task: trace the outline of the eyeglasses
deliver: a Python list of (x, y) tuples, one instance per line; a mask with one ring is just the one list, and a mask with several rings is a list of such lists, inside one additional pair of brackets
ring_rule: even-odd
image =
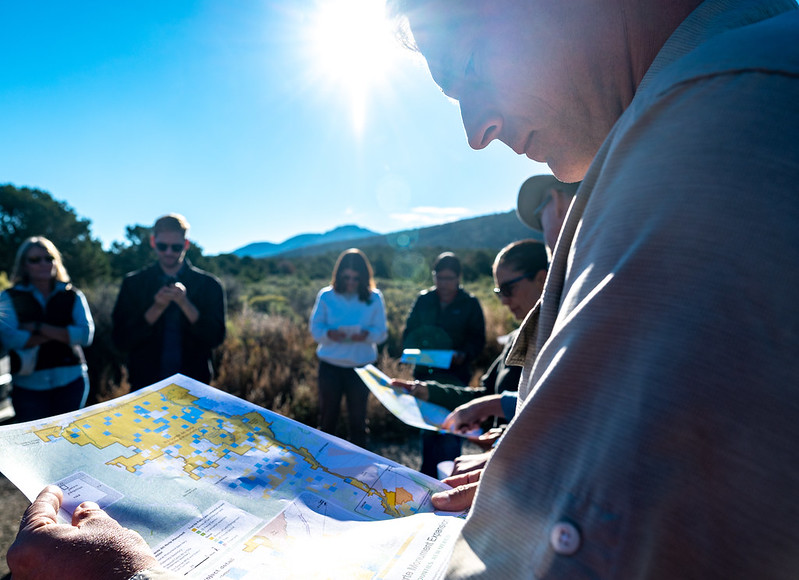
[(513, 296), (514, 286), (519, 282), (524, 279), (529, 278), (529, 274), (524, 274), (518, 277), (500, 284), (499, 287), (495, 287), (493, 290), (495, 294), (498, 298), (510, 298)]
[(186, 245), (184, 244), (175, 244), (159, 243), (155, 244), (157, 251), (162, 252), (166, 252), (168, 248), (174, 253), (181, 253)]
[(46, 256), (36, 256), (27, 258), (27, 263), (32, 264), (37, 264), (43, 261), (43, 260), (52, 264), (55, 259), (53, 256), (48, 255)]
[(459, 277), (455, 275), (441, 275), (433, 271), (433, 276), (436, 281), (448, 283), (449, 282), (455, 282), (459, 280)]

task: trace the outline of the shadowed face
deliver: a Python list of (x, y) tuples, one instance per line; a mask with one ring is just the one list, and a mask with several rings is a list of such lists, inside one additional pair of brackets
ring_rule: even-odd
[(187, 249), (189, 244), (181, 232), (169, 231), (163, 231), (151, 238), (151, 246), (155, 250), (159, 264), (164, 271), (168, 273), (176, 272), (181, 267)]
[(348, 269), (343, 269), (340, 275), (345, 288), (344, 292), (347, 294), (354, 294), (358, 292), (360, 280), (360, 274), (356, 270), (347, 268)]
[(433, 273), (433, 277), (436, 289), (439, 299), (443, 302), (449, 302), (454, 299), (458, 291), (460, 284), (460, 276), (454, 271), (447, 269), (443, 269)]
[[(539, 0), (432, 0), (407, 15), (413, 34), (434, 79), (446, 94), (459, 102), (464, 127), (471, 147), (481, 149), (497, 138), (519, 154), (549, 165), (559, 179), (569, 182), (581, 180), (594, 155), (623, 108), (619, 98), (601, 88), (612, 81), (602, 75), (603, 61), (611, 56), (604, 48), (605, 38), (596, 39), (603, 25), (611, 26), (612, 21), (603, 16), (611, 7), (588, 1), (546, 2)], [(605, 29), (603, 33), (612, 38), (612, 31)]]
[(494, 273), (495, 286), (501, 291), (497, 295), (504, 306), (508, 308), (517, 320), (523, 320), (539, 299), (543, 290), (543, 282), (547, 273), (542, 269), (540, 276), (526, 276), (523, 271), (515, 270), (503, 265), (498, 265)]
[(50, 254), (46, 248), (38, 245), (32, 245), (28, 250), (25, 257), (24, 265), (29, 281), (34, 284), (38, 282), (48, 281), (55, 277), (56, 270), (54, 257)]

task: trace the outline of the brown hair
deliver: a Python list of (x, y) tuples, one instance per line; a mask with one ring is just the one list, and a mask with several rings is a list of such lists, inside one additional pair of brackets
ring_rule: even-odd
[(526, 239), (511, 243), (503, 248), (496, 256), (493, 266), (494, 272), (500, 266), (504, 266), (512, 270), (519, 271), (530, 277), (535, 276), (539, 270), (548, 270), (548, 257), (545, 245), (538, 241), (531, 239)]
[(373, 271), (370, 262), (364, 253), (359, 248), (350, 248), (340, 254), (335, 264), (330, 284), (336, 292), (341, 293), (345, 291), (346, 285), (343, 279), (343, 270), (350, 269), (358, 273), (359, 277), (358, 292), (359, 300), (368, 303), (371, 301), (371, 293), (376, 287), (374, 280)]
[(151, 234), (154, 236), (161, 232), (180, 232), (184, 238), (186, 237), (190, 227), (189, 223), (183, 215), (175, 213), (171, 213), (163, 216), (157, 219), (152, 229)]

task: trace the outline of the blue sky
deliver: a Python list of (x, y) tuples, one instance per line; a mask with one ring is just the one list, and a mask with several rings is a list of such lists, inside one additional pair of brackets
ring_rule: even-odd
[(227, 252), (253, 241), (280, 242), (299, 233), (321, 232), (352, 223), (383, 233), (513, 209), (518, 188), (527, 176), (550, 171), (496, 142), (479, 153), (468, 148), (457, 105), (441, 94), (418, 59), (393, 44), (367, 16), (378, 0), (202, 0), (79, 1), (0, 0), (0, 182), (44, 189), (92, 222), (92, 233), (106, 244), (124, 240), (125, 225), (150, 225), (156, 216), (173, 211), (185, 214), (193, 226), (190, 236), (209, 254)]

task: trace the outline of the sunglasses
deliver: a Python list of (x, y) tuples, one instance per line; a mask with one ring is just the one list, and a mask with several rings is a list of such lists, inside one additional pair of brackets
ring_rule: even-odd
[(342, 281), (347, 282), (353, 281), (354, 282), (358, 282), (360, 281), (360, 277), (358, 276), (342, 275), (341, 278)]
[(174, 253), (180, 253), (183, 251), (185, 244), (175, 244), (159, 243), (155, 244), (157, 251), (162, 252), (166, 252), (168, 248)]
[(499, 298), (511, 298), (513, 294), (514, 286), (519, 282), (524, 279), (529, 278), (529, 274), (523, 274), (523, 275), (503, 283), (493, 289), (495, 295)]
[(27, 263), (32, 264), (37, 264), (43, 261), (43, 260), (50, 263), (54, 262), (55, 258), (52, 256), (46, 255), (48, 256), (43, 256), (27, 257)]

